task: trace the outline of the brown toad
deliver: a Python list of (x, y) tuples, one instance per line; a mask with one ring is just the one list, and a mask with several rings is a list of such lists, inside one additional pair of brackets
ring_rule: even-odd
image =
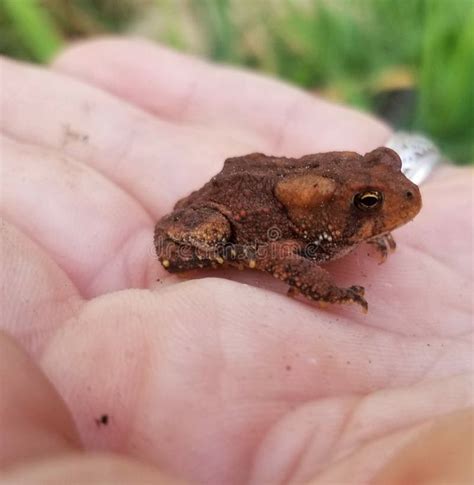
[(154, 241), (159, 260), (170, 273), (183, 272), (197, 268), (220, 267), (225, 266), (256, 269), (268, 272), (290, 285), (290, 293), (298, 292), (313, 300), (334, 303), (357, 302), (367, 311), (363, 286), (344, 288), (335, 286), (326, 270), (319, 265), (343, 256), (363, 242), (374, 244), (384, 259), (396, 246), (389, 232), (414, 218), (421, 208), (420, 190), (402, 174), (400, 157), (390, 148), (379, 148), (363, 156), (353, 152), (332, 152), (308, 155), (298, 159), (266, 156), (258, 153), (227, 159), (222, 170), (200, 189), (179, 201), (172, 212), (156, 224)]

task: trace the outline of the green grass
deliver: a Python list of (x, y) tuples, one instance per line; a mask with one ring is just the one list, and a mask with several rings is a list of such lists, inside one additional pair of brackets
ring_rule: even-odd
[[(455, 1), (447, 16), (444, 3), (439, 0), (429, 4), (426, 16), (427, 27), (424, 32), (419, 76), (420, 96), (417, 112), (416, 125), (434, 136), (454, 158), (463, 161), (473, 161), (474, 115), (473, 89), (474, 85), (474, 3)], [(469, 8), (463, 8), (468, 3)]]
[(11, 56), (45, 63), (64, 41), (106, 32), (132, 31), (186, 51), (202, 54), (219, 61), (251, 67), (277, 76), (311, 90), (388, 118), (395, 127), (422, 131), (434, 138), (457, 163), (474, 163), (474, 113), (473, 93), (474, 79), (474, 0), (283, 0), (277, 1), (259, 0), (3, 0), (0, 4), (0, 50)]
[[(6, 18), (2, 23), (6, 23), (5, 20), (10, 21), (10, 34), (20, 45), (16, 50), (13, 46), (14, 42), (11, 43), (13, 54), (17, 54), (23, 57), (31, 56), (34, 59), (40, 62), (47, 62), (55, 52), (62, 46), (62, 42), (55, 25), (47, 10), (43, 9), (36, 0), (3, 0), (2, 6), (4, 14)], [(4, 45), (3, 41), (0, 45)]]

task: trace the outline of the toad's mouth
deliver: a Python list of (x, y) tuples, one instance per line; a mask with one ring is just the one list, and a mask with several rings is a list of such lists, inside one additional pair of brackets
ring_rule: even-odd
[(355, 234), (358, 240), (362, 241), (371, 239), (372, 237), (376, 237), (381, 232), (377, 232), (375, 225), (375, 221), (372, 219), (368, 219), (364, 221), (358, 228)]

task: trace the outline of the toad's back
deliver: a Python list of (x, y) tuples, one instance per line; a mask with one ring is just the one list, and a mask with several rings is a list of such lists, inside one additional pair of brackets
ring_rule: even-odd
[[(311, 169), (316, 169), (324, 172), (329, 166), (334, 164), (334, 152), (321, 154), (309, 155), (298, 159), (292, 158), (267, 156), (260, 153), (254, 153), (249, 155), (227, 159), (221, 172), (216, 175), (200, 189), (192, 193), (178, 202), (174, 208), (181, 208), (199, 204), (205, 204), (210, 201), (239, 211), (244, 210), (251, 211), (254, 206), (273, 208), (277, 206), (273, 191), (277, 181), (288, 175), (297, 175)], [(338, 152), (344, 154), (348, 152)]]

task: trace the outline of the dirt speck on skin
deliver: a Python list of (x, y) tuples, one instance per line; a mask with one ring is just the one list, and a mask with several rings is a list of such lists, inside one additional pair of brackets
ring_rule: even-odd
[(286, 371), (291, 371), (292, 370), (292, 366), (290, 365), (286, 365)]
[(70, 142), (76, 142), (87, 143), (89, 140), (89, 135), (73, 129), (69, 124), (65, 124), (64, 127), (64, 138), (63, 145), (65, 145), (69, 143)]
[(97, 427), (106, 426), (109, 424), (109, 416), (106, 414), (104, 414), (99, 417), (100, 418), (95, 418), (95, 422), (97, 426)]

